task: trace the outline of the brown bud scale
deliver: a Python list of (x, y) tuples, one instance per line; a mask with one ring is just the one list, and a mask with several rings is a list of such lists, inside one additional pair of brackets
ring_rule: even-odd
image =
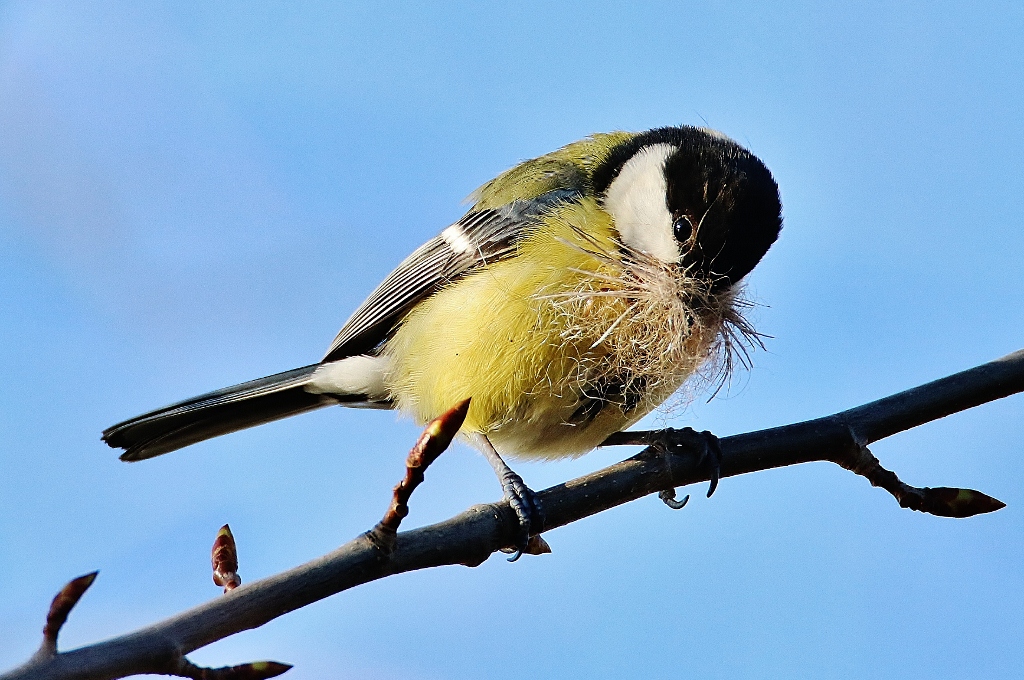
[(225, 592), (234, 589), (242, 583), (238, 573), (238, 565), (236, 545), (228, 523), (219, 530), (211, 552), (211, 560), (213, 572), (213, 580), (216, 585), (223, 587)]

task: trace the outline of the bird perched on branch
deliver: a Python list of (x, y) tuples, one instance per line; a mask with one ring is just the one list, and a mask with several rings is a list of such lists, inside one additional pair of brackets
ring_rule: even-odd
[(551, 458), (584, 454), (660, 405), (692, 377), (727, 368), (737, 339), (754, 336), (741, 315), (740, 282), (765, 255), (781, 230), (781, 207), (777, 185), (759, 158), (720, 133), (695, 127), (667, 127), (640, 133), (597, 134), (512, 168), (473, 192), (468, 213), (412, 253), (356, 308), (320, 362), (213, 392), (130, 419), (103, 432), (109, 446), (123, 448), (122, 460), (139, 461), (223, 434), (330, 405), (398, 409), (424, 423), (466, 398), (472, 399), (462, 432), (491, 462), (520, 521), (523, 544), (539, 512), (532, 493), (502, 460), (502, 455)]

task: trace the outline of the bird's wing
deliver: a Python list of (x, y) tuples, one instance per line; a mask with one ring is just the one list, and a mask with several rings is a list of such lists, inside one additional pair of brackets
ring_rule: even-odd
[(531, 198), (517, 198), (494, 208), (474, 209), (412, 253), (384, 280), (356, 310), (341, 329), (322, 361), (333, 361), (360, 354), (372, 353), (391, 333), (402, 318), (416, 303), (432, 294), (444, 285), (458, 279), (477, 267), (505, 258), (514, 252), (517, 243), (537, 222), (539, 217), (556, 205), (579, 200), (584, 188), (565, 181), (562, 186)]

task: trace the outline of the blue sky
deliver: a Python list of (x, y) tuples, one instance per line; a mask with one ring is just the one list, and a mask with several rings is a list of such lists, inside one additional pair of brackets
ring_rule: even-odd
[[(225, 437), (138, 465), (124, 465), (97, 438), (113, 422), (184, 397), (317, 360), (352, 309), (405, 254), (460, 216), (468, 192), (508, 166), (596, 131), (688, 123), (716, 127), (750, 147), (774, 171), (784, 198), (785, 229), (750, 281), (759, 330), (773, 337), (727, 393), (674, 415), (669, 422), (729, 434), (821, 416), (1024, 348), (1022, 197), (1024, 193), (1024, 10), (1019, 3), (862, 3), (841, 8), (810, 3), (301, 3), (111, 3), (0, 2), (0, 497), (0, 667), (20, 662), (34, 650), (49, 598), (71, 577), (99, 568), (101, 576), (71, 617), (61, 640), (70, 647), (142, 626), (219, 594), (209, 575), (208, 551), (219, 525), (229, 521), (238, 539), (243, 580), (253, 580), (322, 554), (371, 526), (381, 516), (417, 428), (389, 413), (330, 409)], [(697, 676), (703, 678), (1024, 676), (1024, 428), (1019, 395), (894, 437), (871, 448), (910, 484), (976, 487), (1009, 503), (993, 515), (958, 521), (910, 513), (861, 479), (824, 462), (724, 480), (717, 494), (675, 513), (649, 498), (549, 533), (553, 555), (405, 575), (350, 591), (195, 653), (194, 660), (215, 666), (265, 658), (297, 664), (287, 678), (444, 678)], [(414, 499), (409, 525), (432, 522), (501, 494), (484, 460), (458, 447), (441, 458)], [(570, 462), (517, 465), (532, 487), (542, 488), (613, 462), (629, 452), (607, 449)]]

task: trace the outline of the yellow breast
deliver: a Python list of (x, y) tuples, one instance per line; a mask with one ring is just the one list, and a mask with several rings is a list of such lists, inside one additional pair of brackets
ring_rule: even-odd
[[(562, 207), (547, 217), (545, 226), (522, 240), (515, 256), (486, 267), (451, 284), (415, 307), (384, 349), (392, 368), (385, 382), (398, 408), (424, 423), (469, 396), (473, 401), (463, 429), (486, 434), (501, 454), (537, 457), (575, 456), (589, 451), (611, 434), (631, 425), (678, 389), (707, 356), (719, 329), (687, 318), (670, 319), (622, 285), (624, 273), (609, 216), (592, 199)], [(611, 380), (630, 382), (640, 396), (630, 403), (610, 403), (581, 419), (580, 406)]]

